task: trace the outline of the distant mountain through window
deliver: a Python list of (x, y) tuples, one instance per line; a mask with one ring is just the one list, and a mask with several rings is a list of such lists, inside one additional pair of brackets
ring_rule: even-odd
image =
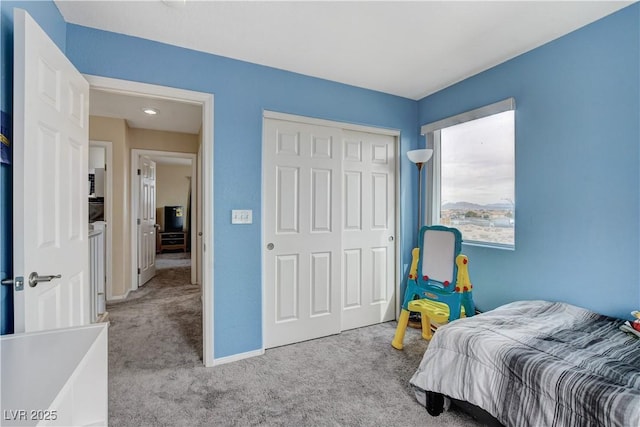
[(462, 233), (464, 241), (511, 246), (515, 244), (515, 205), (513, 201), (515, 192), (515, 126), (514, 111), (510, 110), (440, 129), (440, 159), (441, 171), (440, 182), (439, 223), (459, 228)]

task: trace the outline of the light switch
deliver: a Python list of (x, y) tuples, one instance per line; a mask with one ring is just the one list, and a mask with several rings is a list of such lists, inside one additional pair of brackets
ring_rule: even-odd
[(232, 224), (252, 224), (252, 210), (232, 210)]

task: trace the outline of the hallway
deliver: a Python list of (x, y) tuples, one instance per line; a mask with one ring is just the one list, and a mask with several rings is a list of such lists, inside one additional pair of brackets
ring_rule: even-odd
[(202, 306), (200, 296), (200, 286), (190, 284), (190, 268), (188, 254), (160, 254), (157, 259), (157, 275), (145, 285), (129, 295), (126, 300), (110, 303), (108, 307), (110, 325), (109, 332), (109, 416), (111, 423), (115, 420), (124, 421), (121, 417), (134, 412), (141, 399), (147, 399), (146, 393), (161, 393), (156, 386), (167, 380), (167, 376), (173, 376), (177, 368), (191, 369), (202, 366)]

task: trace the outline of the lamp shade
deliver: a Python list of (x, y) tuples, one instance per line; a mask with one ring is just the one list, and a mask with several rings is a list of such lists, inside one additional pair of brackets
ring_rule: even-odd
[(420, 163), (424, 163), (428, 161), (431, 157), (433, 153), (433, 149), (418, 149), (412, 150), (407, 152), (407, 155), (410, 161), (417, 164)]

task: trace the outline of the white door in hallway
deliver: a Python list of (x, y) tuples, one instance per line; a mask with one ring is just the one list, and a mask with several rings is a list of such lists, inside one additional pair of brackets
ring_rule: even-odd
[(342, 194), (343, 220), (342, 245), (343, 249), (342, 276), (342, 330), (370, 325), (395, 319), (395, 201), (395, 173), (396, 165), (395, 136), (343, 130), (343, 190)]
[(139, 163), (140, 167), (139, 172), (139, 200), (138, 213), (139, 217), (138, 226), (138, 287), (143, 285), (156, 275), (156, 270), (155, 262), (156, 248), (156, 163), (147, 157), (141, 157)]
[(340, 194), (341, 190), (340, 156), (341, 152), (341, 134), (339, 129), (268, 119), (264, 120), (263, 143), (264, 255), (264, 346), (268, 348), (339, 333), (341, 326), (340, 297), (341, 226)]
[(23, 286), (14, 286), (14, 332), (24, 332), (89, 324), (90, 291), (89, 286), (88, 206), (88, 117), (89, 85), (71, 63), (38, 25), (25, 11), (16, 9), (14, 15), (14, 98), (13, 191), (14, 277), (23, 277)]

